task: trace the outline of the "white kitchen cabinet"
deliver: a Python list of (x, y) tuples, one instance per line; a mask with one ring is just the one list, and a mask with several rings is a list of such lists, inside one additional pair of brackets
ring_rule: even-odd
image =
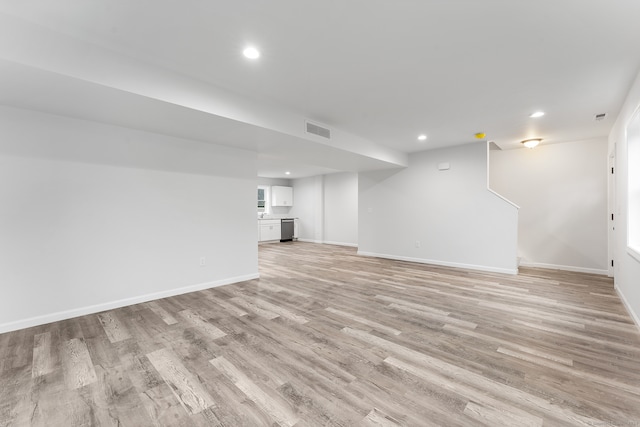
[(285, 186), (271, 186), (271, 194), (272, 206), (293, 206), (293, 188)]
[(281, 240), (281, 224), (280, 220), (259, 220), (259, 241), (266, 241)]

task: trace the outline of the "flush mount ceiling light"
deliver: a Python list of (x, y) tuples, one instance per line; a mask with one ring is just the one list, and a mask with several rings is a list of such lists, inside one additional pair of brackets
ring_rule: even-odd
[(526, 147), (531, 149), (537, 146), (542, 140), (541, 138), (532, 138), (534, 139), (529, 139), (521, 141), (522, 144)]
[(285, 175), (289, 175), (292, 173), (290, 171), (286, 171), (285, 174)]
[(424, 134), (420, 134), (422, 135), (419, 135), (417, 139), (420, 141), (425, 141), (427, 138), (428, 137)]
[(243, 55), (247, 58), (252, 59), (256, 59), (260, 57), (260, 52), (254, 47), (251, 46), (246, 48), (243, 51)]
[(545, 113), (541, 111), (537, 111), (529, 115), (530, 118), (537, 118), (541, 117), (545, 115)]

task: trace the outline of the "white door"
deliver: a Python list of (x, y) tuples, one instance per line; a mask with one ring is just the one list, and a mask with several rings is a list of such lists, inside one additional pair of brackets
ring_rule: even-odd
[(617, 212), (616, 213), (615, 182), (616, 171), (615, 162), (616, 158), (615, 156), (616, 144), (614, 143), (613, 148), (609, 156), (608, 181), (608, 277), (614, 277), (615, 243), (615, 223)]

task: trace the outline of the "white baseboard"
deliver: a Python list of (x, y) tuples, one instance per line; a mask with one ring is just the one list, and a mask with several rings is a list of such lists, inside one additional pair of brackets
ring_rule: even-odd
[(540, 263), (524, 261), (520, 261), (519, 266), (551, 269), (567, 271), (576, 272), (595, 274), (602, 275), (608, 275), (608, 270), (604, 269), (597, 269), (569, 266), (552, 264)]
[(331, 241), (323, 241), (319, 240), (307, 239), (300, 238), (297, 240), (301, 242), (312, 243), (323, 244), (334, 245), (352, 247), (358, 247), (358, 245), (357, 244), (341, 242)]
[(431, 264), (441, 266), (475, 270), (508, 274), (515, 275), (518, 273), (517, 269), (510, 269), (486, 266), (451, 262), (418, 258), (400, 256), (359, 251), (358, 250), (358, 255), (382, 258), (426, 264)]
[(352, 247), (358, 247), (358, 245), (356, 244), (343, 242), (329, 241), (325, 241), (321, 242), (324, 244), (333, 245), (343, 246)]
[(298, 238), (298, 241), (302, 242), (311, 243), (316, 243), (320, 244), (324, 242), (312, 239)]
[(122, 307), (197, 291), (259, 278), (259, 273), (240, 276), (209, 282), (148, 294), (138, 296), (90, 306), (63, 311), (0, 324), (0, 333), (4, 333), (54, 322)]
[(617, 286), (614, 286), (615, 289), (627, 311), (632, 318), (637, 327), (640, 328), (640, 319), (639, 317), (632, 308), (631, 306), (628, 302), (625, 296)]

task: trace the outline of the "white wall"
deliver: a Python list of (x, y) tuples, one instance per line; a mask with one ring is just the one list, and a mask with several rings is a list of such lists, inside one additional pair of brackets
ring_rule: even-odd
[[(640, 325), (640, 262), (627, 252), (627, 221), (629, 220), (627, 212), (628, 200), (627, 192), (628, 182), (627, 149), (625, 132), (628, 124), (634, 112), (640, 105), (640, 75), (639, 73), (622, 107), (617, 119), (609, 136), (609, 153), (615, 153), (615, 192), (611, 195), (615, 197), (615, 230), (612, 234), (614, 258), (614, 278), (616, 288), (621, 295), (627, 307), (632, 314), (637, 324)], [(638, 221), (638, 217), (632, 220)]]
[(300, 218), (300, 240), (322, 243), (352, 246), (357, 246), (358, 231), (358, 173), (344, 172), (293, 180), (294, 194), (294, 206), (291, 213)]
[(603, 138), (591, 140), (539, 146), (534, 149), (492, 150), (490, 154), (490, 187), (520, 206), (518, 236), (518, 252), (523, 265), (607, 274), (607, 140)]
[[(510, 273), (517, 273), (517, 208), (491, 192), (487, 188), (487, 145), (478, 143), (411, 154), (409, 160), (409, 167), (405, 169), (359, 173), (359, 253), (390, 258), (452, 266)], [(450, 170), (438, 171), (438, 163), (450, 162)]]
[(293, 216), (299, 218), (299, 225), (298, 236), (299, 240), (313, 242), (322, 243), (323, 239), (323, 231), (322, 226), (324, 222), (324, 197), (323, 193), (324, 181), (323, 175), (292, 180), (293, 191), (294, 195), (294, 204), (289, 213)]
[(271, 186), (275, 185), (276, 186), (291, 186), (291, 179), (275, 178), (258, 177), (257, 185)]
[[(256, 277), (258, 273), (255, 216), (256, 162), (255, 153), (34, 112), (0, 107), (0, 287), (0, 333), (11, 330), (197, 289)], [(199, 267), (199, 259), (204, 256), (207, 266)]]
[(345, 172), (325, 175), (324, 182), (324, 242), (334, 244), (353, 246), (357, 246), (358, 240), (358, 173)]

